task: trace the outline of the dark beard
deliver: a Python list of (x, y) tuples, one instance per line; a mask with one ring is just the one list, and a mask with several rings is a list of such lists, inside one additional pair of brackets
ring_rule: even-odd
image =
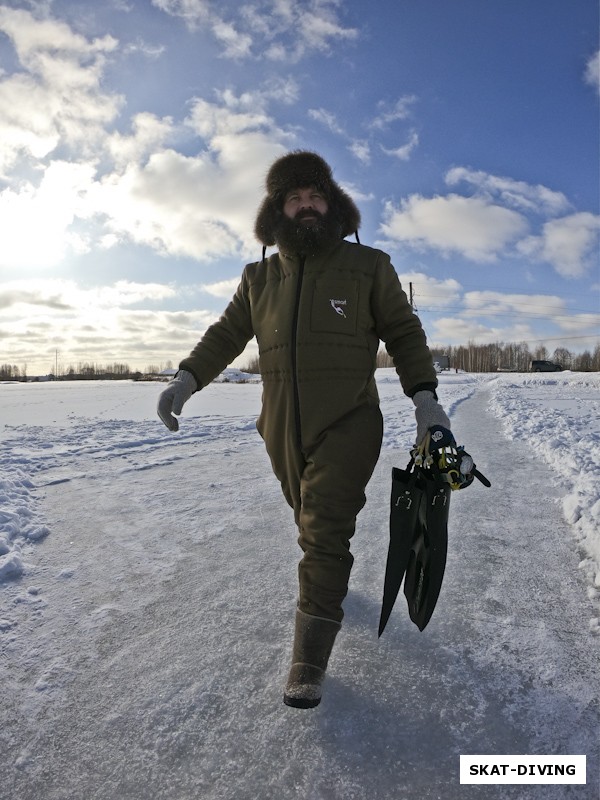
[(315, 211), (310, 213), (317, 218), (314, 222), (304, 223), (298, 218), (292, 219), (282, 214), (275, 230), (275, 237), (279, 250), (286, 255), (307, 256), (313, 256), (330, 247), (341, 239), (341, 227), (336, 217), (330, 209), (323, 215)]

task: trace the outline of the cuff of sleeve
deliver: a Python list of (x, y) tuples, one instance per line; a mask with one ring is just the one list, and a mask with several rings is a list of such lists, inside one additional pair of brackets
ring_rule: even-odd
[(422, 391), (428, 391), (432, 393), (435, 400), (438, 401), (437, 391), (436, 393), (437, 383), (423, 383), (417, 385), (406, 392), (407, 396), (412, 399), (417, 392)]
[(191, 375), (194, 379), (196, 387), (193, 392), (200, 391), (203, 387), (201, 382), (193, 370), (186, 366), (184, 367), (179, 366), (179, 371), (186, 372)]

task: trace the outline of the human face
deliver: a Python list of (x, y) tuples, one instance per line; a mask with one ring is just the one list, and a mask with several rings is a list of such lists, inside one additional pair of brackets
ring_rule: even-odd
[(284, 215), (291, 219), (296, 219), (303, 224), (312, 225), (327, 213), (328, 206), (324, 196), (314, 185), (309, 187), (295, 189), (287, 193), (285, 197), (283, 209)]

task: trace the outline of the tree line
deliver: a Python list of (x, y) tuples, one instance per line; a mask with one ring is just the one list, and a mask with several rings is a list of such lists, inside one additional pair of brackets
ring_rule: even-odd
[[(449, 368), (469, 372), (487, 372), (506, 371), (525, 372), (530, 370), (531, 360), (549, 360), (560, 365), (563, 369), (577, 371), (600, 371), (600, 342), (591, 353), (589, 349), (577, 355), (562, 347), (556, 348), (551, 354), (543, 344), (531, 351), (527, 343), (507, 343), (499, 342), (482, 345), (470, 342), (466, 345), (453, 346), (449, 345), (444, 348), (432, 348), (434, 361), (446, 356), (449, 362)], [(378, 355), (377, 367), (386, 367), (393, 366), (392, 360), (383, 349)]]
[[(172, 362), (168, 361), (166, 365), (148, 365), (144, 371), (132, 370), (128, 364), (117, 362), (105, 365), (86, 362), (81, 362), (76, 365), (70, 365), (66, 368), (60, 367), (47, 374), (42, 378), (53, 380), (138, 380), (159, 375), (164, 369), (172, 369)], [(28, 375), (26, 365), (21, 367), (13, 364), (0, 364), (0, 380), (26, 381), (37, 379)]]
[[(526, 343), (496, 343), (481, 345), (470, 342), (466, 345), (452, 346), (432, 349), (434, 361), (444, 356), (448, 358), (449, 368), (469, 372), (492, 372), (507, 370), (518, 372), (528, 372), (531, 360), (550, 360), (561, 365), (563, 369), (578, 371), (600, 371), (600, 342), (593, 350), (575, 354), (564, 348), (557, 348), (550, 354), (544, 345), (531, 350)], [(173, 369), (172, 361), (162, 364), (148, 365), (144, 371), (132, 370), (127, 363), (115, 363), (106, 365), (84, 362), (56, 370), (58, 374), (51, 373), (44, 378), (58, 380), (137, 380), (150, 379), (157, 376), (166, 369)], [(28, 381), (35, 378), (28, 378), (27, 367), (6, 363), (0, 365), (0, 380)], [(377, 367), (393, 367), (393, 360), (382, 348), (377, 355)], [(244, 371), (254, 374), (259, 374), (258, 357), (254, 356), (245, 364)]]

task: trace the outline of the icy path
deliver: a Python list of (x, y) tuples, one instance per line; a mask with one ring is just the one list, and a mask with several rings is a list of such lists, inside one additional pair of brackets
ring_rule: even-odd
[[(478, 484), (452, 498), (450, 557), (440, 605), (423, 635), (410, 623), (401, 597), (381, 641), (376, 638), (387, 537), (390, 466), (403, 465), (404, 453), (384, 448), (354, 544), (356, 560), (344, 627), (336, 645), (322, 705), (311, 713), (287, 709), (280, 700), (288, 663), (298, 554), (291, 520), (256, 435), (240, 426), (235, 447), (223, 439), (181, 440), (175, 458), (102, 451), (88, 456), (87, 468), (56, 469), (56, 477), (69, 482), (47, 486), (43, 512), (54, 542), (36, 553), (38, 583), (44, 583), (43, 602), (23, 590), (20, 606), (21, 650), (3, 652), (11, 682), (3, 687), (3, 724), (0, 730), (0, 799), (5, 800), (380, 800), (508, 798), (515, 800), (598, 800), (597, 638), (589, 631), (586, 591), (573, 538), (554, 501), (555, 476), (531, 457), (524, 444), (504, 439), (500, 423), (488, 412), (489, 390), (483, 385), (453, 411), (453, 428), (494, 484), (489, 491)], [(585, 753), (588, 757), (588, 786), (459, 786), (458, 755), (466, 753)]]

